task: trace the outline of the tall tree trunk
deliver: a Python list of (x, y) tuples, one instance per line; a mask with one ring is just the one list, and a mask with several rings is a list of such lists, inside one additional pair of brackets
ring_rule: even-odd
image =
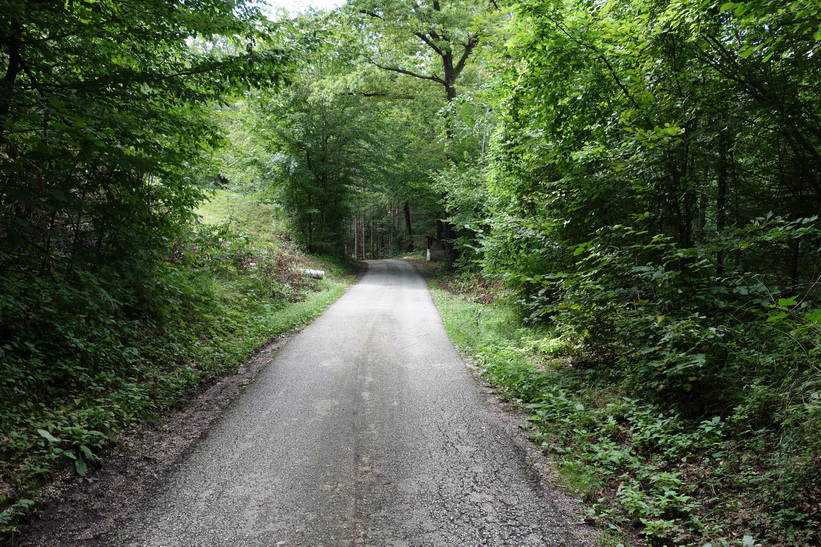
[[(468, 33), (466, 41), (462, 42), (455, 41), (447, 32), (432, 28), (421, 30), (410, 30), (421, 42), (441, 60), (442, 72), (438, 75), (430, 75), (399, 67), (387, 66), (377, 63), (373, 63), (381, 69), (396, 72), (420, 79), (436, 82), (444, 87), (447, 103), (453, 101), (457, 96), (456, 82), (463, 71), (467, 62), (480, 42), (480, 36)], [(443, 216), (437, 224), (437, 240), (443, 243), (447, 268), (452, 268), (457, 258), (457, 252), (453, 243), (455, 236), (455, 229), (448, 219), (448, 212), (444, 211)], [(446, 111), (444, 121), (447, 140), (447, 147), (445, 153), (448, 163), (456, 163), (457, 159), (451, 155), (451, 145), (455, 137), (449, 111)], [(440, 0), (433, 0), (431, 6), (435, 12), (439, 12), (443, 9)], [(381, 20), (383, 16), (375, 12), (367, 12), (367, 15)]]
[(354, 222), (353, 229), (354, 233), (353, 254), (355, 260), (360, 260), (359, 249), (359, 233), (358, 226), (359, 220), (358, 213), (354, 213)]

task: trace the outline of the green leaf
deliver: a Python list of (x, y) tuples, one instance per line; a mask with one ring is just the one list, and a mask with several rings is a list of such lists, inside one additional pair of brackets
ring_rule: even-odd
[(25, 499), (20, 499), (15, 503), (13, 507), (26, 511), (32, 508), (35, 504), (35, 500)]
[(787, 317), (789, 315), (785, 312), (782, 312), (768, 318), (766, 322), (774, 322), (779, 321)]
[(83, 477), (87, 474), (88, 468), (86, 461), (82, 458), (77, 458), (75, 461), (75, 469), (78, 475)]
[(804, 320), (811, 323), (821, 323), (821, 309), (817, 309), (811, 311), (804, 316)]
[(794, 297), (786, 298), (782, 298), (778, 300), (778, 307), (784, 308), (789, 307), (796, 305), (797, 301), (797, 296), (792, 296)]
[(37, 433), (41, 436), (47, 440), (52, 443), (58, 443), (62, 442), (61, 440), (55, 437), (47, 431), (43, 429), (37, 429)]
[(92, 451), (85, 445), (80, 445), (79, 448), (86, 460), (93, 461), (95, 457)]
[(746, 45), (740, 49), (739, 52), (739, 56), (743, 59), (750, 57), (755, 50), (752, 46)]

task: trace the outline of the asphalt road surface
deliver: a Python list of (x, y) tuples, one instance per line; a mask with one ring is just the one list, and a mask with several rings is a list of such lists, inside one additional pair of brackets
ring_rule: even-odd
[(288, 343), (211, 430), (169, 475), (163, 492), (112, 540), (116, 545), (186, 546), (381, 546), (578, 545), (563, 522), (563, 518), (529, 468), (524, 453), (510, 437), (448, 339), (425, 283), (413, 265), (400, 260), (370, 261), (368, 273), (318, 319)]

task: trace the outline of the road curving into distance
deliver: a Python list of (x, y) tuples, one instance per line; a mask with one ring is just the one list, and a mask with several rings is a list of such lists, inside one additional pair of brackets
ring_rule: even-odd
[(310, 326), (293, 338), (168, 477), (162, 493), (112, 538), (112, 544), (164, 546), (380, 546), (579, 545), (561, 512), (543, 490), (522, 449), (515, 444), (448, 339), (424, 281), (412, 264), (396, 260), (370, 261), (368, 273)]

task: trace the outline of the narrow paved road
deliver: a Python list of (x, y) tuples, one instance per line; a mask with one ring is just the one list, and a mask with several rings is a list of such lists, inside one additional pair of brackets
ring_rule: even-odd
[(512, 442), (449, 341), (423, 279), (412, 265), (401, 261), (369, 261), (369, 271), (349, 292), (286, 346), (170, 476), (164, 493), (142, 512), (112, 541), (118, 545), (186, 546), (382, 546), (577, 545), (526, 463), (524, 453)]

